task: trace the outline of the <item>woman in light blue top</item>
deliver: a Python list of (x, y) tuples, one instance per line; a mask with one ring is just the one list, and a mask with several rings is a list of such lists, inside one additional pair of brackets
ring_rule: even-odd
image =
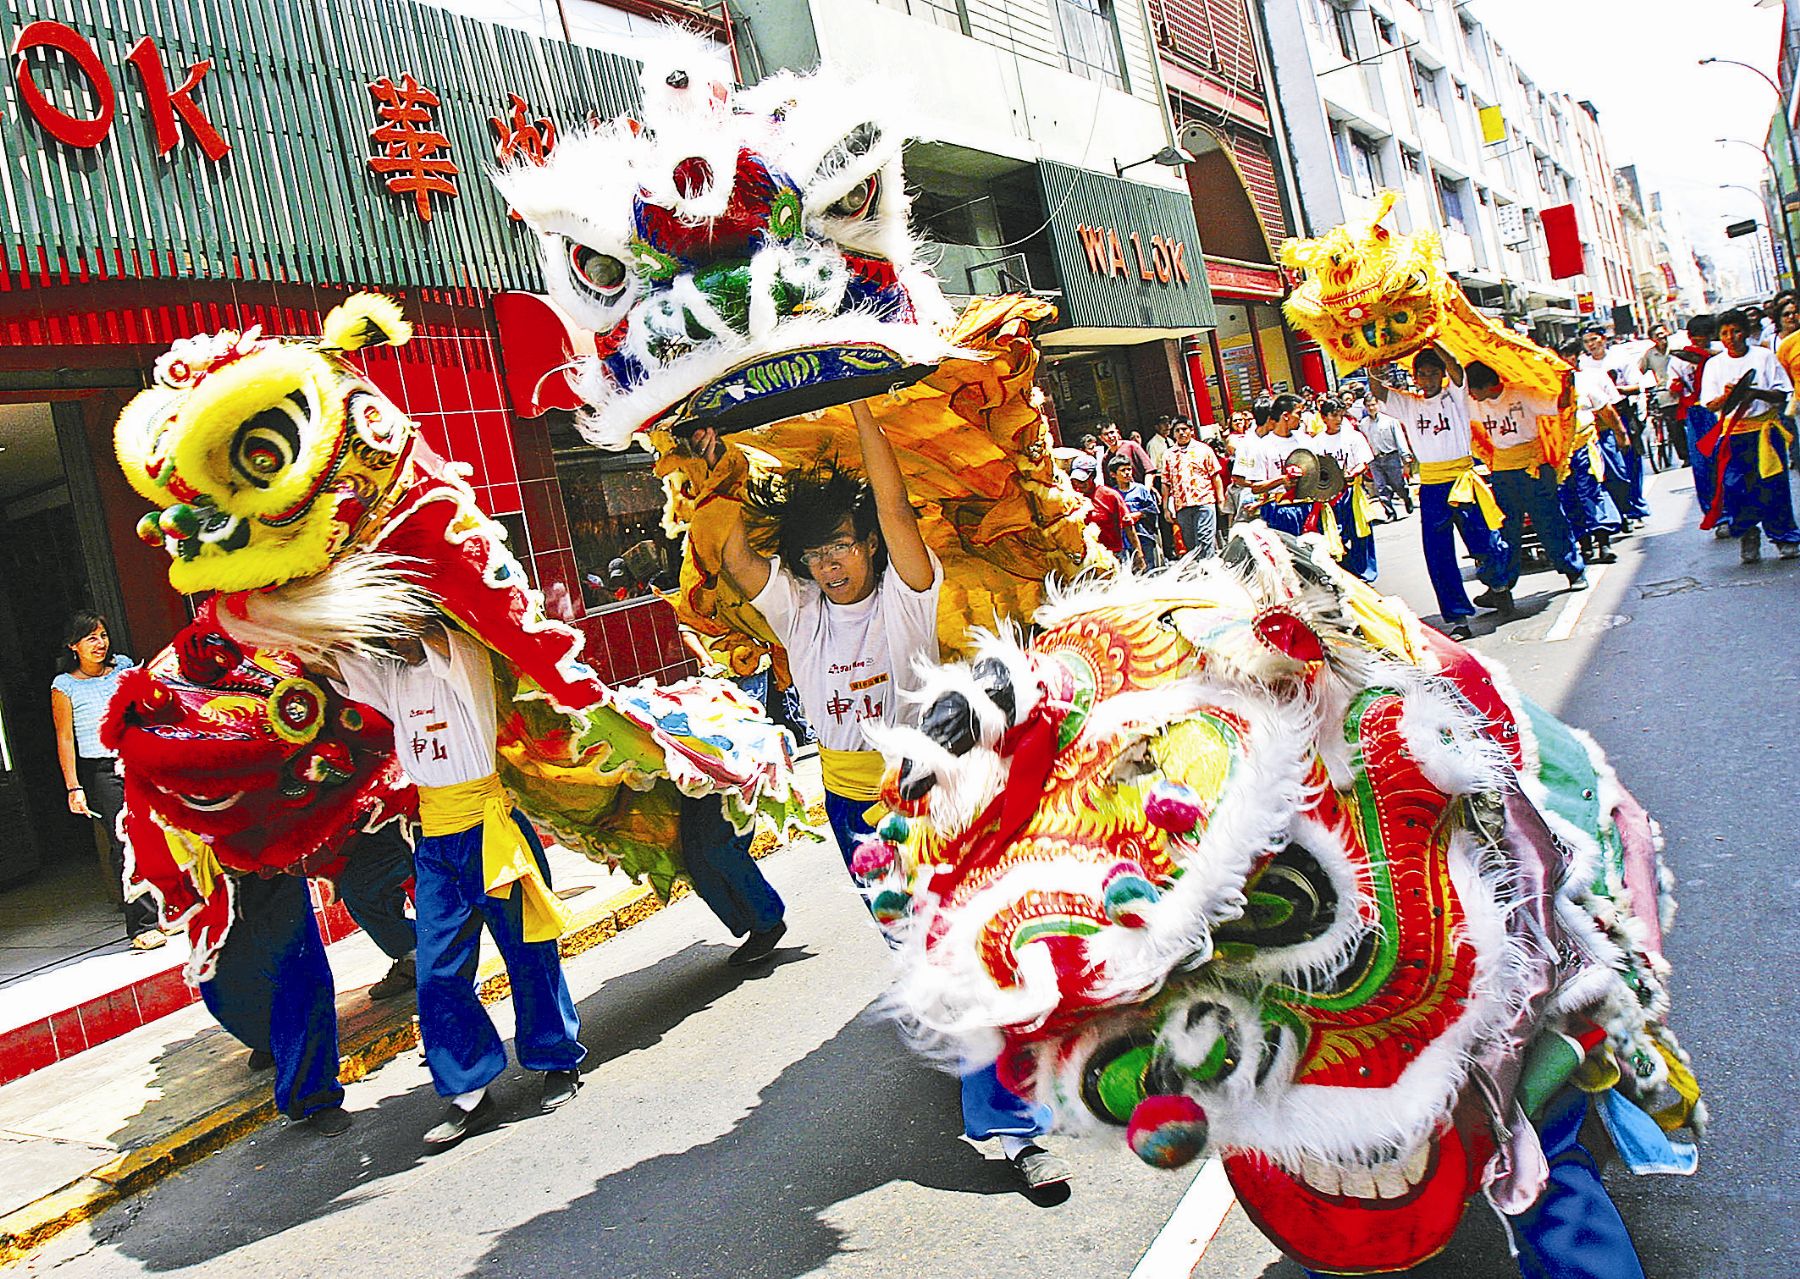
[[(60, 672), (53, 681), (51, 699), (60, 762), (67, 789), (67, 804), (71, 813), (99, 820), (107, 832), (113, 872), (124, 883), (124, 848), (116, 826), (123, 803), (123, 786), (112, 754), (100, 743), (99, 726), (118, 684), (120, 673), (134, 665), (126, 656), (111, 653), (106, 619), (98, 613), (85, 610), (73, 613), (64, 631), (64, 651), (59, 658)], [(147, 894), (125, 902), (126, 930), (133, 947), (144, 951), (164, 944), (154, 900)]]

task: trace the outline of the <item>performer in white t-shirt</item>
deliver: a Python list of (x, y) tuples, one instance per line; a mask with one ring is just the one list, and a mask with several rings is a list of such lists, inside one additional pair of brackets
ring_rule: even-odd
[[(773, 557), (758, 552), (744, 519), (733, 526), (723, 547), (723, 570), (765, 620), (786, 651), (804, 713), (818, 732), (827, 817), (848, 868), (861, 838), (874, 832), (864, 813), (879, 798), (883, 761), (862, 733), (866, 725), (892, 724), (913, 713), (902, 695), (916, 687), (913, 662), (938, 659), (937, 606), (944, 573), (922, 537), (893, 447), (863, 402), (851, 405), (862, 456), (863, 475), (829, 461), (807, 470), (745, 480), (744, 514), (772, 544)], [(1069, 1180), (1069, 1164), (1035, 1142), (1049, 1127), (1050, 1113), (1004, 1088), (992, 1064), (962, 1075), (964, 1133), (976, 1141), (998, 1136), (1007, 1158), (1033, 1190)], [(746, 464), (716, 431), (701, 428), (688, 446), (712, 468)]]
[[(1491, 491), (1475, 472), (1462, 366), (1443, 349), (1433, 345), (1415, 355), (1412, 370), (1423, 394), (1411, 395), (1376, 381), (1376, 391), (1387, 411), (1400, 421), (1420, 469), (1421, 538), (1429, 574), (1447, 632), (1454, 639), (1468, 639), (1473, 633), (1467, 619), (1474, 615), (1477, 605), (1510, 613), (1516, 574), (1509, 575), (1507, 547), (1497, 531), (1504, 519)], [(1479, 579), (1490, 588), (1471, 602), (1465, 590), (1456, 554), (1454, 532), (1477, 558)]]
[(1371, 502), (1365, 486), (1369, 483), (1374, 454), (1364, 435), (1347, 421), (1343, 402), (1334, 398), (1326, 398), (1319, 405), (1321, 433), (1315, 437), (1315, 446), (1335, 459), (1346, 475), (1347, 489), (1332, 503), (1333, 515), (1344, 550), (1342, 563), (1345, 570), (1367, 581), (1373, 582), (1378, 574), (1371, 516)]
[(1706, 362), (1701, 379), (1700, 402), (1721, 419), (1714, 455), (1717, 489), (1702, 527), (1723, 526), (1740, 541), (1741, 559), (1748, 564), (1760, 558), (1763, 533), (1775, 543), (1782, 558), (1800, 557), (1800, 545), (1787, 478), (1787, 456), (1793, 445), (1792, 433), (1778, 414), (1794, 390), (1789, 376), (1769, 348), (1750, 344), (1751, 321), (1735, 308), (1718, 316), (1719, 337), (1724, 350)]
[[(1508, 387), (1491, 367), (1481, 362), (1471, 362), (1466, 369), (1466, 387), (1474, 421), (1485, 431), (1491, 450), (1489, 481), (1506, 519), (1501, 534), (1507, 545), (1511, 573), (1516, 579), (1522, 567), (1522, 539), (1528, 515), (1550, 562), (1568, 579), (1570, 590), (1587, 590), (1585, 566), (1560, 505), (1555, 469), (1546, 458), (1540, 436), (1539, 418), (1560, 416), (1563, 406), (1557, 399)], [(1565, 387), (1565, 395), (1573, 395), (1572, 387)]]

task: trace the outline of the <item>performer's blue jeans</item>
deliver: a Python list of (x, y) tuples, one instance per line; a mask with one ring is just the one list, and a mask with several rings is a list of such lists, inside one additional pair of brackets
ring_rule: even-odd
[(1543, 466), (1534, 471), (1522, 469), (1494, 471), (1490, 477), (1490, 484), (1505, 515), (1501, 536), (1507, 547), (1508, 575), (1516, 581), (1522, 567), (1522, 542), (1525, 520), (1529, 517), (1548, 558), (1558, 571), (1571, 578), (1578, 576), (1586, 569), (1563, 512), (1552, 467)]
[(1342, 561), (1342, 567), (1348, 572), (1367, 582), (1374, 582), (1378, 572), (1373, 528), (1366, 536), (1356, 533), (1354, 502), (1355, 489), (1353, 484), (1331, 506), (1345, 552)]
[[(1048, 1108), (1023, 1099), (1000, 1084), (995, 1066), (990, 1064), (960, 1076), (964, 1133), (971, 1139), (982, 1140), (998, 1136), (1035, 1136), (1048, 1132), (1051, 1120)], [(827, 819), (848, 869), (859, 836), (872, 833), (873, 828), (863, 816), (871, 803), (851, 799), (826, 790), (825, 805)]]
[(356, 839), (337, 882), (338, 894), (352, 918), (391, 959), (398, 959), (413, 952), (417, 944), (414, 922), (405, 914), (405, 881), (414, 877), (413, 852), (394, 823)]
[(1759, 442), (1756, 434), (1731, 436), (1728, 457), (1724, 464), (1722, 518), (1733, 537), (1741, 537), (1760, 525), (1762, 532), (1779, 545), (1799, 542), (1788, 479), (1786, 446), (1778, 434), (1772, 441), (1783, 466), (1774, 477), (1764, 478), (1760, 472)]
[(1524, 1213), (1510, 1219), (1522, 1279), (1644, 1279), (1645, 1273), (1622, 1218), (1604, 1187), (1593, 1156), (1578, 1140), (1589, 1105), (1587, 1094), (1567, 1086), (1552, 1097), (1535, 1123), (1550, 1170), (1549, 1181), (1540, 1199)]
[(1698, 406), (1688, 408), (1685, 426), (1688, 443), (1688, 460), (1693, 473), (1696, 500), (1703, 514), (1709, 511), (1716, 489), (1716, 481), (1712, 458), (1701, 449), (1700, 442), (1717, 424), (1717, 416), (1708, 410)]
[(679, 802), (679, 823), (682, 854), (688, 877), (699, 897), (734, 936), (764, 931), (775, 926), (784, 917), (784, 903), (749, 853), (755, 830), (738, 834), (726, 818), (722, 799), (712, 796), (697, 798), (682, 796)]
[(217, 960), (215, 976), (199, 985), (203, 1002), (221, 1026), (252, 1049), (273, 1053), (275, 1060), (274, 1096), (279, 1110), (294, 1120), (342, 1102), (345, 1093), (338, 1082), (339, 1054), (334, 984), (303, 877), (279, 875), (266, 879), (250, 876), (233, 879), (237, 915)]
[[(419, 1017), (427, 1062), (438, 1094), (449, 1098), (483, 1088), (505, 1069), (505, 1051), (474, 986), (482, 924), (491, 932), (509, 975), (515, 1012), (515, 1046), (520, 1066), (536, 1071), (576, 1069), (587, 1054), (578, 1038), (579, 1024), (554, 941), (526, 943), (522, 929), (522, 889), (517, 886), (505, 898), (489, 896), (483, 889), (481, 825), (454, 834), (421, 837), (416, 851), (417, 979)], [(534, 830), (516, 809), (512, 813), (548, 883), (550, 870)]]
[(1593, 474), (1586, 444), (1572, 454), (1568, 476), (1560, 486), (1560, 501), (1567, 521), (1575, 538), (1586, 538), (1600, 532), (1616, 533), (1621, 525), (1619, 510), (1601, 482)]
[(1467, 595), (1456, 556), (1455, 535), (1459, 532), (1463, 542), (1477, 558), (1479, 580), (1495, 590), (1510, 590), (1516, 581), (1516, 573), (1508, 574), (1507, 544), (1498, 532), (1489, 528), (1477, 504), (1452, 505), (1448, 500), (1452, 483), (1421, 484), (1419, 494), (1422, 546), (1430, 578), (1443, 619), (1454, 620), (1473, 616), (1476, 611)]

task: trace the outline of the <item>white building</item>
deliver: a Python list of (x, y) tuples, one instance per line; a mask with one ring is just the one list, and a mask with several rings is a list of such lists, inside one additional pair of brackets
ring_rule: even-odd
[[(1279, 93), (1289, 114), (1304, 110), (1312, 77), (1331, 140), (1330, 157), (1295, 156), (1297, 166), (1328, 159), (1347, 215), (1362, 213), (1378, 189), (1401, 191), (1398, 230), (1433, 229), (1441, 235), (1447, 262), (1479, 305), (1531, 323), (1544, 337), (1590, 318), (1610, 323), (1613, 308), (1636, 302), (1633, 273), (1597, 117), (1571, 97), (1542, 88), (1489, 36), (1473, 5), (1442, 0), (1264, 0), (1271, 28), (1297, 7), (1309, 66), (1302, 67), (1297, 42), (1278, 42), (1272, 52)], [(1573, 204), (1584, 252), (1584, 273), (1553, 280), (1540, 213)]]

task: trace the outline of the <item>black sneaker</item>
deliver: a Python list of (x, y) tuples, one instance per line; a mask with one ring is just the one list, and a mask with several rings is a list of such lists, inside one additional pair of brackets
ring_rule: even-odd
[(581, 1085), (579, 1073), (576, 1069), (545, 1071), (541, 1103), (542, 1108), (547, 1111), (560, 1107), (575, 1097)]
[(1479, 607), (1497, 611), (1504, 614), (1509, 614), (1513, 611), (1514, 603), (1512, 592), (1495, 588), (1486, 591), (1474, 597), (1472, 603)]
[(784, 920), (767, 929), (750, 933), (747, 938), (728, 958), (727, 965), (733, 967), (746, 967), (768, 958), (788, 930)]
[(253, 1048), (247, 1062), (247, 1069), (252, 1073), (259, 1073), (273, 1068), (276, 1063), (272, 1052)]
[(448, 1107), (443, 1120), (424, 1134), (423, 1140), (427, 1146), (442, 1149), (456, 1144), (472, 1133), (485, 1127), (492, 1121), (496, 1108), (491, 1094), (485, 1094), (473, 1109), (466, 1111), (453, 1104)]
[(1458, 621), (1449, 625), (1445, 633), (1450, 639), (1460, 642), (1465, 642), (1473, 639), (1473, 632), (1471, 626), (1466, 621)]
[(352, 1126), (352, 1116), (341, 1106), (334, 1105), (313, 1112), (306, 1116), (304, 1122), (315, 1132), (324, 1137), (336, 1137), (341, 1135)]
[(1028, 1144), (1009, 1157), (1009, 1162), (1020, 1175), (1028, 1189), (1034, 1191), (1066, 1183), (1071, 1179), (1072, 1171), (1068, 1161), (1047, 1151), (1036, 1144)]
[(410, 953), (393, 961), (386, 975), (371, 986), (368, 991), (370, 1001), (383, 1001), (417, 988), (415, 954)]

